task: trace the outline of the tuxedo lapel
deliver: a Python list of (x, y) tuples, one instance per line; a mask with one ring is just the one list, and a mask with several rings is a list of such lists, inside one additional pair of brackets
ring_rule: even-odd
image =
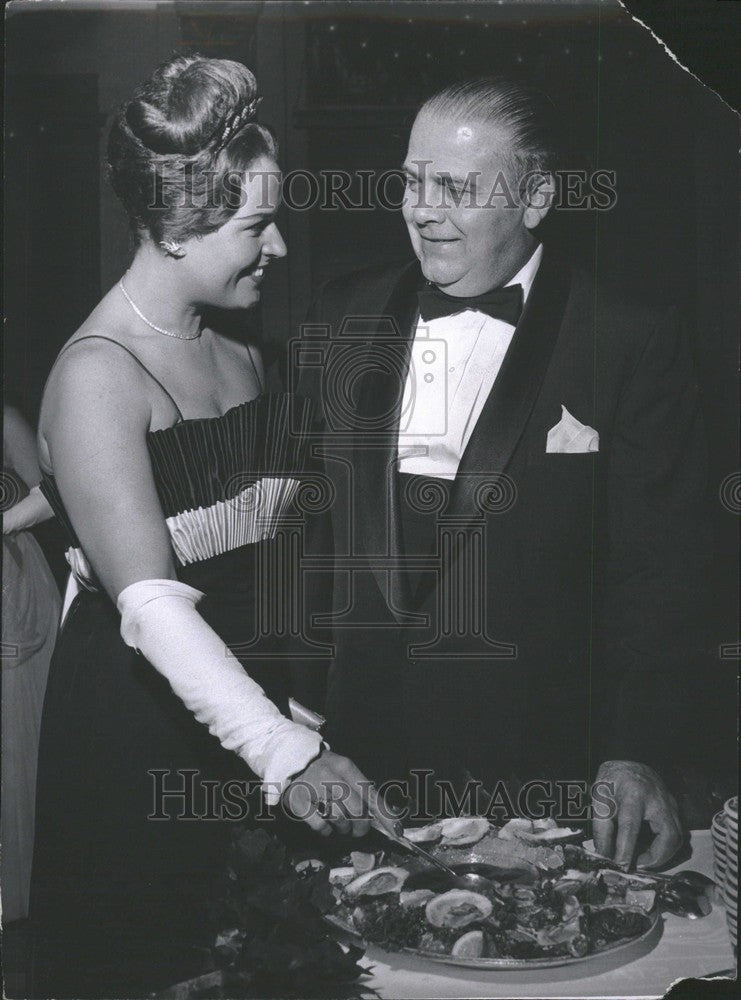
[(550, 360), (561, 326), (569, 289), (568, 271), (558, 263), (550, 260), (546, 252), (501, 368), (462, 457), (454, 484), (447, 515), (459, 523), (477, 519), (476, 489), (487, 476), (495, 476), (505, 471), (530, 415)]
[[(368, 332), (358, 404), (355, 447), (357, 538), (367, 554), (379, 586), (398, 622), (410, 623), (409, 609), (419, 606), (419, 598), (413, 601), (406, 572), (390, 572), (378, 563), (378, 557), (403, 557), (400, 533), (401, 520), (396, 471), (399, 420), (417, 313), (417, 291), (422, 275), (416, 261), (403, 271), (380, 315), (363, 319)], [(545, 253), (507, 354), (463, 455), (445, 516), (459, 525), (478, 520), (476, 490), (485, 478), (504, 473), (528, 420), (547, 369), (560, 330), (569, 290), (569, 272)]]
[(396, 473), (398, 433), (402, 402), (417, 314), (417, 290), (421, 276), (419, 264), (415, 261), (404, 269), (387, 302), (376, 316), (364, 318), (368, 331), (357, 414), (354, 469), (357, 485), (355, 496), (358, 521), (356, 537), (365, 549), (382, 593), (387, 597), (390, 609), (400, 623), (408, 623), (413, 619), (403, 610), (411, 606), (411, 595), (406, 572), (391, 572), (378, 564), (378, 557), (402, 557), (400, 531), (401, 520)]
[[(459, 464), (445, 518), (451, 527), (462, 528), (480, 521), (482, 516), (477, 500), (477, 490), (506, 470), (535, 403), (561, 327), (570, 285), (569, 271), (545, 254), (503, 363)], [(436, 586), (434, 574), (427, 574), (417, 591), (415, 607), (421, 608)]]

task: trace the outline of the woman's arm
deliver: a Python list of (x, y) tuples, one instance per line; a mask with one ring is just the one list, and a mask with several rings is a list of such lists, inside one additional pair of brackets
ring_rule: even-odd
[(37, 487), (41, 479), (41, 471), (39, 466), (35, 438), (31, 427), (18, 410), (6, 405), (3, 409), (4, 460), (17, 473), (30, 489), (30, 494), (3, 513), (3, 534), (11, 534), (31, 527), (53, 517), (53, 511)]
[[(128, 359), (118, 357), (109, 346), (84, 344), (60, 360), (49, 392), (47, 441), (60, 494), (78, 538), (96, 574), (122, 613), (121, 633), (126, 643), (138, 649), (167, 679), (175, 693), (226, 749), (234, 751), (263, 779), (266, 798), (275, 804), (294, 778), (314, 761), (311, 771), (313, 789), (323, 782), (352, 782), (358, 818), (354, 825), (343, 815), (334, 820), (339, 828), (363, 833), (368, 823), (360, 818), (362, 775), (342, 758), (322, 751), (319, 735), (284, 718), (195, 608), (203, 595), (177, 580), (170, 538), (158, 498), (146, 442), (151, 413), (141, 374)], [(303, 817), (316, 830), (329, 833), (328, 825), (315, 812)]]
[(3, 409), (3, 419), (4, 423), (3, 438), (6, 461), (23, 480), (30, 489), (38, 484), (41, 479), (41, 471), (39, 465), (35, 437), (30, 425), (18, 410), (13, 407), (5, 405)]
[(42, 413), (42, 425), (56, 480), (64, 505), (83, 549), (103, 586), (114, 600), (127, 585), (144, 578), (176, 578), (174, 560), (166, 526), (155, 487), (146, 440), (152, 412), (143, 373), (123, 351), (103, 342), (86, 342), (72, 346), (58, 362), (47, 390)]
[(38, 487), (34, 487), (27, 496), (3, 513), (2, 524), (3, 534), (11, 534), (27, 529), (52, 518), (55, 514)]

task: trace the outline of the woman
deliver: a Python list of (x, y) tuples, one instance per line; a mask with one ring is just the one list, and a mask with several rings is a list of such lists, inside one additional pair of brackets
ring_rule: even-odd
[(2, 629), (2, 903), (4, 924), (28, 916), (28, 899), (34, 832), (34, 806), (39, 733), (44, 692), (59, 619), (60, 601), (56, 583), (39, 544), (27, 529), (51, 517), (52, 511), (37, 489), (41, 477), (33, 432), (17, 409), (5, 405), (3, 416), (3, 498), (8, 507), (3, 514)]
[(207, 794), (227, 779), (259, 776), (268, 804), (282, 798), (319, 833), (331, 828), (306, 801), (321, 798), (325, 782), (344, 782), (352, 791), (343, 811), (330, 805), (329, 822), (342, 831), (363, 835), (361, 774), (350, 762), (324, 749), (318, 734), (287, 719), (287, 674), (265, 640), (265, 658), (240, 661), (227, 647), (245, 647), (255, 631), (258, 580), (266, 551), (276, 544), (276, 523), (297, 492), (305, 443), (291, 428), (308, 428), (309, 402), (283, 395), (262, 395), (263, 371), (258, 351), (223, 334), (225, 319), (258, 303), (266, 270), (287, 252), (275, 222), (280, 185), (274, 137), (254, 120), (258, 101), (253, 74), (238, 62), (176, 57), (157, 70), (114, 120), (109, 143), (110, 180), (132, 221), (138, 244), (132, 264), (61, 351), (46, 386), (39, 427), (45, 494), (70, 531), (80, 591), (67, 614), (53, 660), (42, 725), (31, 915), (34, 922), (36, 996), (134, 996), (183, 978), (190, 971), (185, 944), (204, 940), (201, 910), (213, 877), (223, 866), (229, 829)]

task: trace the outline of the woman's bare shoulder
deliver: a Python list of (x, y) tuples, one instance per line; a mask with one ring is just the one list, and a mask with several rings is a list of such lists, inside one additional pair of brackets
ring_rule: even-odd
[(39, 421), (39, 443), (43, 461), (47, 464), (48, 442), (62, 420), (69, 425), (94, 423), (103, 431), (107, 422), (119, 420), (124, 410), (129, 418), (146, 424), (152, 412), (145, 373), (125, 342), (125, 331), (109, 324), (104, 326), (87, 320), (68, 340), (58, 355), (50, 373), (44, 390)]
[(71, 390), (88, 395), (96, 388), (114, 388), (119, 385), (122, 392), (128, 393), (138, 384), (142, 384), (142, 369), (134, 353), (127, 345), (121, 331), (92, 324), (86, 322), (65, 344), (59, 353), (48, 378), (44, 393), (45, 402), (59, 393)]
[(103, 379), (109, 371), (124, 378), (135, 375), (138, 367), (134, 354), (129, 347), (130, 329), (116, 305), (112, 288), (100, 301), (88, 316), (61, 348), (52, 367), (45, 391), (45, 395), (59, 383), (87, 382), (92, 375)]

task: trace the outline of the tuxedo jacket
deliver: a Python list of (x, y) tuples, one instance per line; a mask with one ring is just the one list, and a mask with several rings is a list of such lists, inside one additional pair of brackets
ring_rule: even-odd
[[(332, 606), (322, 621), (332, 625), (334, 648), (327, 697), (328, 737), (333, 749), (349, 755), (374, 779), (398, 778), (410, 767), (479, 778), (485, 786), (503, 776), (589, 778), (603, 759), (632, 759), (663, 768), (692, 751), (703, 653), (700, 604), (703, 594), (705, 443), (690, 349), (676, 311), (652, 311), (603, 286), (591, 273), (565, 266), (547, 249), (501, 368), (471, 435), (447, 497), (428, 484), (419, 502), (434, 511), (436, 540), (415, 592), (409, 584), (400, 513), (402, 481), (395, 468), (404, 384), (417, 320), (418, 263), (375, 268), (330, 281), (318, 290), (292, 360), (297, 389), (316, 398), (325, 432), (317, 448), (332, 486)], [(547, 432), (560, 421), (563, 408), (599, 433), (599, 451), (573, 454), (546, 452)]]

